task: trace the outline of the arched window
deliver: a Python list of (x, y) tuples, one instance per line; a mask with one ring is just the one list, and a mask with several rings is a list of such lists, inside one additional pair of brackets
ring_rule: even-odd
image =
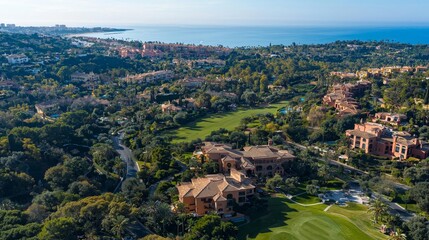
[(231, 168), (231, 163), (227, 163), (227, 167), (230, 168)]

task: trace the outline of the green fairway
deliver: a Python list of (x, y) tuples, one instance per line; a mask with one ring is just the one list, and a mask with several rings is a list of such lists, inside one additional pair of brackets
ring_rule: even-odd
[(213, 131), (223, 128), (230, 130), (232, 130), (240, 125), (241, 119), (258, 114), (272, 113), (274, 114), (279, 108), (287, 106), (287, 102), (285, 101), (276, 104), (272, 104), (268, 107), (248, 109), (238, 109), (237, 111), (220, 114), (211, 114), (205, 117), (189, 123), (179, 129), (172, 132), (174, 138), (173, 142), (187, 142), (198, 139), (198, 138), (203, 139), (207, 136)]
[(304, 207), (293, 203), (283, 196), (278, 195), (269, 199), (268, 209), (264, 211), (258, 211), (249, 214), (251, 222), (240, 227), (239, 239), (246, 239), (271, 240), (279, 240), (283, 239), (294, 240), (311, 240), (316, 239), (321, 240), (354, 239), (358, 240), (371, 239), (385, 239), (388, 237), (376, 231), (378, 230), (370, 224), (369, 215), (366, 211), (366, 207), (353, 205), (348, 208), (342, 208), (337, 206), (333, 206), (326, 212), (323, 210), (328, 206), (324, 204), (308, 207)]

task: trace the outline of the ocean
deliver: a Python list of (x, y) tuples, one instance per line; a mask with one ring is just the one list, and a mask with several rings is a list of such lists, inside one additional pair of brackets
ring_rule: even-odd
[(275, 45), (281, 44), (285, 45), (289, 45), (293, 43), (300, 44), (319, 44), (333, 42), (340, 40), (386, 41), (415, 44), (429, 44), (429, 26), (423, 26), (419, 27), (415, 26), (409, 27), (404, 26), (396, 27), (360, 27), (356, 26), (350, 27), (311, 27), (307, 26), (303, 27), (236, 27), (228, 26), (224, 27), (204, 26), (133, 26), (125, 28), (132, 30), (122, 32), (100, 33), (94, 33), (83, 34), (81, 35), (100, 38), (113, 38), (122, 40), (157, 41), (169, 43), (180, 43), (210, 45), (221, 45), (229, 47), (247, 47)]

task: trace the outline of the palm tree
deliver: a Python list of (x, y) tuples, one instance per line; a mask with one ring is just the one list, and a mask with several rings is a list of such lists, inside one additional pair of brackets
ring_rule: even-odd
[(384, 202), (379, 199), (377, 199), (373, 202), (372, 202), (368, 210), (369, 213), (370, 211), (373, 215), (375, 224), (376, 223), (379, 223), (377, 222), (383, 218), (383, 217), (387, 215), (388, 211), (388, 207)]
[(121, 215), (120, 215), (113, 219), (113, 225), (111, 230), (117, 238), (121, 238), (125, 232), (128, 224), (130, 223), (130, 219), (125, 217)]
[(407, 238), (405, 234), (403, 233), (402, 232), (399, 228), (398, 230), (389, 237), (388, 240), (406, 240)]

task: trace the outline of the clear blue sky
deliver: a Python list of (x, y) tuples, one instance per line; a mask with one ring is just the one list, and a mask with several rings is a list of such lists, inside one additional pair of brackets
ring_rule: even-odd
[(162, 24), (171, 25), (179, 24), (188, 25), (356, 25), (360, 24), (369, 25), (397, 25), (420, 24), (429, 25), (429, 0), (0, 0), (0, 22), (11, 23), (22, 25), (42, 25), (65, 24), (72, 26), (126, 26)]

